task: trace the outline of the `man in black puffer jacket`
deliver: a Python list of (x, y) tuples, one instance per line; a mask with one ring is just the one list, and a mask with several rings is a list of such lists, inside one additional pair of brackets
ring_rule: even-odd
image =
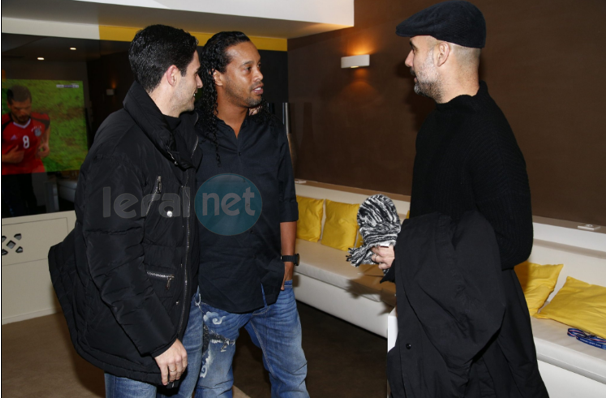
[[(135, 80), (124, 101), (124, 108), (110, 115), (99, 128), (93, 145), (80, 171), (75, 204), (77, 219), (75, 230), (62, 246), (52, 249), (49, 256), (52, 279), (67, 320), (73, 343), (81, 356), (105, 371), (107, 397), (156, 397), (156, 387), (182, 381), (178, 395), (191, 396), (199, 370), (202, 335), (197, 284), (198, 254), (196, 224), (191, 190), (195, 185), (195, 172), (201, 160), (201, 154), (193, 128), (197, 118), (193, 112), (195, 92), (203, 86), (197, 73), (200, 66), (196, 39), (182, 30), (156, 24), (137, 33), (129, 49), (129, 57)], [(190, 307), (193, 315), (188, 327)], [(74, 255), (70, 260), (70, 247)]]

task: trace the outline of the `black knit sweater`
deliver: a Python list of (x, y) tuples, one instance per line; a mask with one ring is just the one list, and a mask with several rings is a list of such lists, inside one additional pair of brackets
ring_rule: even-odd
[(529, 183), (524, 159), (511, 129), (503, 113), (491, 97), (484, 82), (480, 82), (480, 89), (475, 96), (462, 95), (444, 104), (437, 104), (436, 108), (427, 118), (417, 136), (410, 216), (414, 217), (436, 211), (458, 220), (465, 211), (479, 210), (491, 224), (497, 236), (503, 269), (509, 269), (526, 260), (532, 249), (533, 233)]

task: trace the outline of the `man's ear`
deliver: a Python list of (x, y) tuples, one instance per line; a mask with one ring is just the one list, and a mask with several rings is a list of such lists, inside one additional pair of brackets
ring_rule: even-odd
[(178, 76), (182, 76), (181, 75), (179, 68), (175, 65), (171, 65), (166, 71), (164, 75), (164, 79), (166, 80), (168, 84), (174, 87), (178, 82)]
[(439, 67), (446, 63), (451, 53), (452, 48), (451, 47), (449, 43), (444, 41), (440, 41), (436, 46), (436, 50), (437, 56), (436, 65)]
[(213, 73), (213, 79), (215, 83), (216, 86), (223, 86), (223, 74), (216, 70), (214, 70)]

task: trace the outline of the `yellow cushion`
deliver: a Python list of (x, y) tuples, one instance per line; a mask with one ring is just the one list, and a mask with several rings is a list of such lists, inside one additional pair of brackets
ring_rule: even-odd
[(358, 229), (357, 220), (357, 213), (359, 208), (359, 204), (348, 204), (333, 201), (326, 199), (326, 217), (321, 244), (345, 251), (354, 246)]
[(305, 240), (313, 242), (319, 242), (321, 235), (323, 212), (323, 199), (315, 199), (301, 196), (297, 196), (298, 207), (299, 211), (299, 219), (297, 223), (297, 228), (296, 237)]
[(543, 308), (535, 317), (540, 318), (549, 318), (601, 337), (606, 337), (606, 287), (596, 285), (592, 285), (576, 279), (568, 277), (563, 287), (557, 292), (552, 301)]
[(540, 265), (526, 261), (518, 265), (514, 268), (524, 292), (530, 315), (534, 315), (544, 304), (548, 297), (554, 289), (560, 272), (564, 264), (550, 265)]

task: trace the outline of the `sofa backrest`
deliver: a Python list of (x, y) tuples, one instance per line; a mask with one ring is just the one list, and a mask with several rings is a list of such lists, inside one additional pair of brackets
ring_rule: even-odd
[[(602, 232), (589, 232), (567, 227), (556, 226), (545, 223), (543, 218), (535, 218), (534, 226), (535, 234), (534, 246), (529, 261), (541, 264), (564, 264), (555, 289), (548, 300), (561, 288), (568, 276), (593, 284), (606, 286), (606, 235)], [(372, 194), (362, 194), (304, 184), (296, 184), (297, 195), (320, 199), (329, 199), (335, 201), (347, 203), (361, 203)], [(393, 200), (402, 220), (410, 208), (410, 202), (399, 200)]]
[[(361, 194), (350, 192), (319, 187), (303, 184), (296, 184), (296, 189), (297, 195), (319, 199), (329, 199), (333, 201), (354, 204), (360, 204), (370, 196), (379, 192), (371, 194)], [(392, 199), (399, 214), (404, 214), (405, 216), (410, 207), (410, 202), (399, 200)], [(384, 195), (390, 196), (388, 193)]]
[[(373, 194), (359, 194), (340, 190), (330, 189), (303, 184), (296, 184), (296, 191), (297, 195), (311, 198), (328, 200), (352, 204), (360, 204)], [(410, 207), (410, 202), (392, 199), (402, 221), (405, 217)], [(322, 233), (324, 230), (324, 225), (326, 217), (326, 203), (325, 201), (322, 225)]]

